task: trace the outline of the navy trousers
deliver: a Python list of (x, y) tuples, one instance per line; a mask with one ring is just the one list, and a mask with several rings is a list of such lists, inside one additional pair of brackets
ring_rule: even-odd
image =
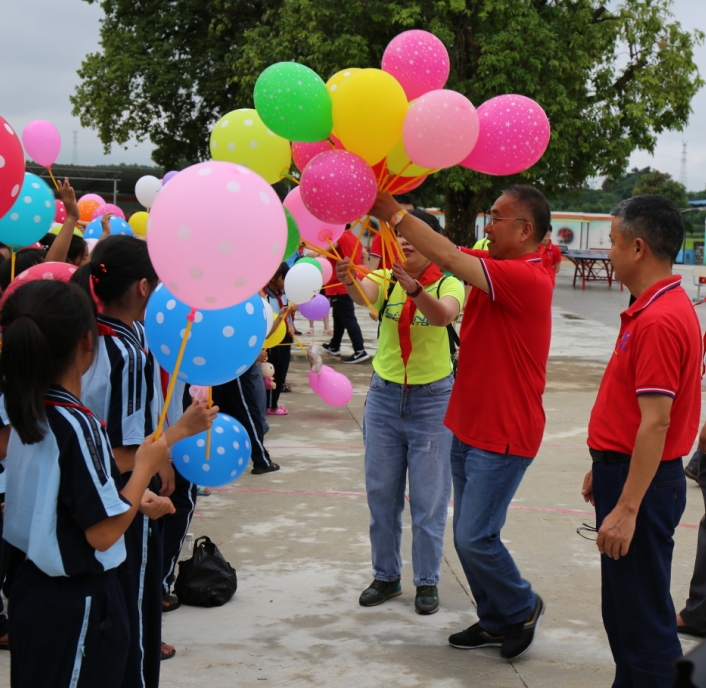
[(175, 490), (170, 497), (176, 511), (172, 514), (168, 514), (163, 517), (164, 523), (163, 577), (162, 584), (164, 594), (168, 594), (175, 579), (175, 570), (177, 561), (195, 509), (197, 496), (197, 485), (187, 480), (175, 469)]
[[(672, 663), (682, 655), (676, 624), (676, 613), (670, 592), (672, 558), (674, 545), (673, 536), (686, 505), (686, 483), (681, 459), (662, 462), (645, 496), (638, 513), (635, 533), (627, 555), (616, 560), (601, 554), (602, 600), (602, 616), (616, 666), (613, 688), (671, 688), (675, 673)], [(621, 495), (629, 470), (629, 463), (604, 464), (595, 462), (593, 466), (593, 488), (598, 529), (616, 505)]]
[(130, 645), (122, 683), (123, 688), (157, 688), (159, 681), (161, 654), (163, 534), (163, 519), (151, 520), (138, 512), (125, 534), (126, 560), (118, 569), (120, 580), (124, 590), (130, 629)]
[[(255, 468), (267, 468), (271, 463), (270, 456), (264, 445), (264, 432), (261, 420), (260, 405), (260, 398), (255, 387), (255, 383), (262, 384), (261, 374), (259, 382), (250, 370), (234, 380), (212, 388), (213, 402), (220, 407), (220, 411), (238, 420), (245, 428), (249, 436), (252, 449), (252, 463)], [(256, 362), (253, 366), (261, 365)]]
[(123, 677), (130, 639), (125, 600), (116, 569), (99, 575), (86, 575), (74, 577), (51, 577), (42, 572), (30, 560), (25, 560), (18, 570), (12, 587), (11, 598), (12, 613), (10, 620), (11, 684), (13, 688), (118, 688), (125, 684)]

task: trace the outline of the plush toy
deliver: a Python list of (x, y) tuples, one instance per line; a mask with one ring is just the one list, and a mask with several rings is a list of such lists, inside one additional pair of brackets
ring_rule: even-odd
[(272, 390), (276, 389), (276, 385), (274, 379), (275, 370), (273, 364), (264, 361), (261, 365), (261, 372), (264, 379), (265, 389)]

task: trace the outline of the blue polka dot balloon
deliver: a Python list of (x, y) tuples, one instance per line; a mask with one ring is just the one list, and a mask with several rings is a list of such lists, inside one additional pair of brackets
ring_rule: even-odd
[[(113, 215), (110, 219), (110, 235), (127, 235), (134, 236), (134, 231), (126, 221), (121, 218)], [(83, 235), (85, 239), (99, 239), (102, 234), (102, 228), (101, 223), (102, 215), (89, 223)]]
[(56, 210), (54, 195), (47, 183), (36, 175), (26, 172), (23, 184), (17, 195), (17, 199), (10, 209), (0, 220), (0, 241), (12, 247), (23, 247), (33, 244), (43, 237), (50, 229), (53, 222)]
[(207, 431), (180, 441), (171, 448), (174, 466), (183, 477), (194, 483), (209, 487), (220, 487), (237, 479), (247, 468), (251, 454), (251, 445), (247, 432), (240, 423), (228, 415), (218, 413), (211, 431), (210, 457), (206, 459)]
[[(253, 364), (261, 351), (266, 336), (267, 316), (261, 297), (257, 293), (246, 301), (225, 309), (196, 311), (180, 368), (178, 378), (188, 383), (203, 386), (219, 385), (239, 377)], [(174, 370), (179, 350), (191, 308), (174, 297), (164, 285), (160, 283), (150, 298), (146, 311), (145, 324), (148, 346), (163, 369), (169, 372)]]

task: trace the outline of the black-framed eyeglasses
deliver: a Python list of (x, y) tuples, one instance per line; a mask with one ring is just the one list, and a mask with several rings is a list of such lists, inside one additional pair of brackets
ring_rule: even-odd
[(528, 220), (520, 218), (507, 218), (494, 216), (490, 215), (489, 219), (487, 224), (491, 226), (495, 224), (498, 221), (506, 220), (515, 221), (529, 222)]
[(596, 541), (598, 537), (589, 537), (583, 533), (597, 534), (597, 528), (586, 523), (582, 523), (582, 527), (577, 528), (577, 534), (581, 536), (581, 537), (590, 541)]

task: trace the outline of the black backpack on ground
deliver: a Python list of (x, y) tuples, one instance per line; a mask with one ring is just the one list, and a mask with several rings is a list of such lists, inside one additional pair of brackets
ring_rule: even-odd
[(203, 536), (195, 541), (194, 553), (190, 559), (178, 561), (179, 570), (174, 589), (177, 598), (184, 604), (194, 606), (211, 607), (224, 605), (233, 596), (237, 589), (237, 577), (235, 569), (229, 564), (209, 537)]

